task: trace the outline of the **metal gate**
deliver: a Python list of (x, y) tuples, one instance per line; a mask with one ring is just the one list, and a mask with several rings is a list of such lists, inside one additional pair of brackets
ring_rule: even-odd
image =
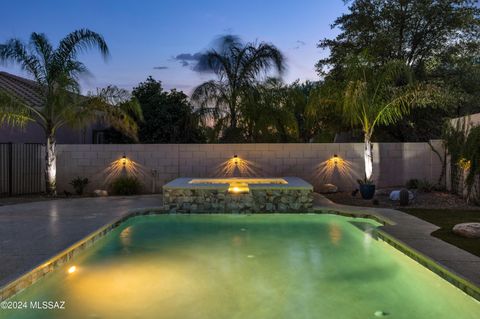
[(42, 144), (32, 143), (21, 144), (5, 143), (0, 143), (0, 196), (7, 196), (40, 193), (43, 191), (43, 169), (44, 153)]

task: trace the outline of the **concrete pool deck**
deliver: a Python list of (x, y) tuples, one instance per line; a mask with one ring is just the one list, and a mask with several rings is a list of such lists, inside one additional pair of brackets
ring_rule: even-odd
[[(91, 198), (57, 200), (2, 206), (0, 208), (0, 288), (4, 286), (72, 246), (91, 234), (128, 216), (135, 212), (144, 211), (162, 211), (162, 195), (156, 195), (121, 197)], [(336, 204), (318, 194), (314, 194), (314, 209), (318, 211), (336, 213), (359, 217), (370, 217), (387, 223), (381, 228), (382, 238), (401, 250), (402, 242), (431, 261), (436, 265), (442, 266), (461, 279), (460, 284), (464, 283), (468, 287), (460, 286), (478, 299), (480, 295), (480, 258), (429, 235), (438, 227), (408, 214), (390, 209), (354, 207)], [(417, 254), (411, 257), (422, 263)], [(436, 272), (429, 263), (426, 266)], [(405, 253), (410, 254), (408, 248)], [(458, 282), (453, 283), (458, 286)]]
[(53, 200), (4, 206), (0, 206), (0, 288), (3, 286), (63, 251), (97, 230), (129, 214), (135, 210), (146, 208), (153, 209), (161, 209), (162, 203), (161, 195), (149, 195), (145, 196), (84, 198)]

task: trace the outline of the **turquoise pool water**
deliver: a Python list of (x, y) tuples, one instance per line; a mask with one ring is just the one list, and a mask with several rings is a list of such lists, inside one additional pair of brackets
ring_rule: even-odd
[[(347, 319), (360, 318), (443, 318), (450, 319), (479, 318), (480, 303), (385, 243), (372, 239), (371, 230), (378, 225), (369, 220), (348, 218), (334, 215), (271, 215), (155, 215), (132, 218), (113, 231), (90, 249), (13, 298), (12, 301), (65, 301), (64, 310), (31, 310), (0, 311), (0, 318), (183, 318), (213, 319), (220, 318), (250, 319), (309, 318)], [(74, 273), (67, 272), (72, 266), (76, 267)]]

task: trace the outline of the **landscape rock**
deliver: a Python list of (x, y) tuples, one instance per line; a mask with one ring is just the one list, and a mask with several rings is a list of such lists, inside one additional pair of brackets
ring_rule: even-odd
[[(400, 199), (400, 190), (395, 190), (391, 192), (389, 196), (390, 200), (395, 201), (399, 201)], [(410, 191), (408, 191), (409, 195), (409, 200), (413, 200), (414, 198), (414, 196), (412, 192)]]
[(323, 184), (318, 187), (319, 194), (320, 193), (326, 194), (331, 193), (336, 193), (338, 191), (338, 187), (336, 185), (330, 184)]
[(108, 192), (106, 190), (102, 190), (98, 189), (96, 190), (94, 190), (93, 195), (97, 197), (104, 197), (108, 196)]
[(462, 223), (454, 226), (452, 230), (453, 232), (454, 233), (460, 236), (470, 238), (480, 238), (480, 223)]

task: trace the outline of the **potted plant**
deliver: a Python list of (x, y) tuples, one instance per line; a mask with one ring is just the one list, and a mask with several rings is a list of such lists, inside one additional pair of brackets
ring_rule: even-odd
[(371, 199), (374, 197), (375, 191), (375, 187), (376, 187), (372, 180), (365, 177), (362, 181), (362, 179), (358, 179), (357, 181), (359, 185), (359, 190), (361, 195), (363, 199)]

